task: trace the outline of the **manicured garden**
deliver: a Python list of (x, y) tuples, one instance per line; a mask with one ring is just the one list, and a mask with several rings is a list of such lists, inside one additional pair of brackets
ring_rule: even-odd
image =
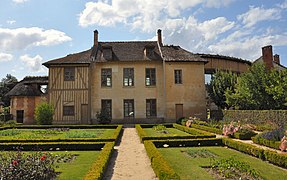
[(5, 179), (44, 179), (69, 179), (73, 176), (73, 179), (101, 179), (107, 166), (111, 156), (115, 142), (118, 140), (122, 130), (122, 125), (112, 125), (104, 126), (100, 125), (92, 126), (74, 126), (62, 126), (51, 125), (47, 126), (27, 126), (5, 127), (0, 130), (0, 148), (3, 150), (0, 154), (0, 162), (1, 170), (0, 178)]
[[(158, 150), (168, 162), (170, 165), (180, 177), (180, 179), (216, 179), (221, 176), (226, 178), (233, 179), (238, 179), (242, 176), (246, 176), (250, 177), (254, 179), (287, 179), (287, 171), (258, 159), (228, 148), (222, 147), (190, 147), (182, 148), (158, 148)], [(238, 172), (239, 170), (235, 168), (241, 163), (245, 163), (242, 172)], [(221, 168), (218, 172), (216, 170), (218, 161), (225, 161), (221, 162), (221, 166), (226, 166)], [(237, 172), (239, 176), (234, 176)]]

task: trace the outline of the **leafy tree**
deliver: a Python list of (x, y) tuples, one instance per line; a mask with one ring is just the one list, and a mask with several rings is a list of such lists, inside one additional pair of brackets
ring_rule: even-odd
[(223, 109), (225, 108), (229, 108), (228, 104), (225, 102), (226, 100), (225, 92), (227, 91), (234, 92), (234, 88), (237, 81), (237, 75), (231, 72), (217, 71), (212, 77), (207, 89), (210, 96), (214, 103), (219, 107)]
[(5, 106), (9, 106), (10, 104), (10, 98), (4, 95), (6, 94), (17, 84), (18, 80), (17, 81), (16, 77), (12, 76), (11, 74), (7, 74), (5, 78), (2, 78), (1, 82), (0, 83), (0, 101), (3, 101), (5, 105)]
[(251, 66), (248, 72), (244, 73), (238, 78), (238, 82), (235, 88), (235, 92), (226, 91), (226, 100), (227, 104), (236, 108), (237, 109), (255, 109), (259, 110), (278, 109), (283, 109), (286, 105), (286, 97), (287, 83), (286, 75), (287, 75), (285, 71), (280, 72), (275, 70), (268, 71), (263, 64), (255, 64)]
[(35, 119), (37, 123), (37, 124), (42, 125), (51, 125), (53, 120), (54, 109), (52, 105), (47, 103), (48, 102), (43, 102), (39, 104), (35, 109)]

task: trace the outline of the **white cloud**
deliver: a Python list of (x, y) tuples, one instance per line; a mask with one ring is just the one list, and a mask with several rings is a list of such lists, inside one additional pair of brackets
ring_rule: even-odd
[(26, 54), (22, 56), (20, 56), (20, 60), (25, 63), (26, 66), (33, 72), (43, 72), (43, 68), (41, 64), (42, 64), (43, 58), (39, 55), (34, 56), (36, 57), (32, 57)]
[(4, 62), (11, 61), (13, 59), (13, 55), (12, 54), (2, 53), (0, 51), (0, 62)]
[(14, 20), (7, 20), (6, 23), (11, 25), (16, 23), (16, 21)]
[(79, 15), (79, 25), (84, 27), (92, 25), (109, 26), (113, 26), (118, 23), (124, 23), (134, 28), (143, 29), (141, 30), (148, 33), (152, 29), (162, 21), (180, 16), (183, 11), (191, 8), (201, 4), (208, 7), (220, 7), (229, 5), (233, 0), (173, 0), (165, 1), (167, 0), (156, 0), (158, 1), (150, 0), (112, 0), (110, 3), (101, 1), (97, 2), (90, 2), (86, 3), (85, 8)]
[(287, 0), (286, 0), (281, 4), (279, 6), (280, 8), (285, 9), (287, 8)]
[(265, 9), (262, 7), (250, 7), (248, 12), (245, 13), (237, 16), (237, 19), (242, 21), (245, 25), (246, 27), (250, 27), (254, 25), (259, 22), (263, 21), (274, 20), (280, 19), (280, 9), (275, 8)]
[(231, 3), (235, 1), (236, 0), (207, 0), (206, 3), (206, 7), (211, 7), (209, 8), (215, 7), (213, 8), (218, 8), (222, 7), (227, 6)]
[(14, 29), (0, 28), (0, 48), (6, 50), (19, 50), (24, 49), (30, 46), (43, 46), (56, 45), (70, 40), (72, 39), (63, 32), (56, 30), (53, 29), (45, 30), (41, 28), (36, 27), (32, 27), (30, 28), (20, 28)]
[(13, 2), (21, 4), (19, 3), (23, 3), (28, 1), (30, 0), (13, 0)]
[(235, 31), (234, 33), (218, 42), (208, 47), (211, 52), (216, 52), (220, 54), (223, 54), (236, 57), (240, 57), (245, 59), (254, 60), (261, 56), (261, 47), (268, 45), (279, 46), (286, 46), (287, 44), (287, 33), (284, 33), (280, 35), (265, 34), (257, 35), (253, 35), (249, 33), (251, 32), (246, 31), (242, 31), (238, 30), (240, 31)]

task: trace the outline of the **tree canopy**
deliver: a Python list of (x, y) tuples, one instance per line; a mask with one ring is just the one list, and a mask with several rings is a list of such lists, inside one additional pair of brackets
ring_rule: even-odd
[(237, 84), (235, 86), (235, 91), (233, 92), (228, 90), (225, 92), (226, 98), (226, 103), (230, 106), (234, 107), (237, 109), (267, 110), (272, 109), (286, 109), (287, 105), (287, 70), (280, 71), (272, 70), (271, 71), (267, 70), (263, 64), (255, 64), (251, 66), (248, 72), (244, 73), (239, 76)]
[(5, 94), (6, 94), (16, 85), (18, 81), (16, 77), (12, 76), (11, 74), (7, 74), (6, 77), (2, 78), (1, 82), (0, 83), (0, 101), (3, 101), (5, 105), (5, 106), (9, 106), (10, 104), (10, 98), (5, 96)]
[(231, 92), (234, 92), (234, 88), (237, 81), (237, 75), (231, 72), (217, 71), (212, 77), (210, 83), (207, 87), (208, 92), (214, 103), (219, 107), (223, 109), (225, 108), (229, 108), (229, 106), (226, 102), (226, 98), (225, 93), (227, 90)]

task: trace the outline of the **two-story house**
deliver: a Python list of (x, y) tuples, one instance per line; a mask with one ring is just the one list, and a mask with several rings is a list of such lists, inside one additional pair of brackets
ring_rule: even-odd
[(168, 122), (175, 122), (176, 118), (191, 116), (206, 117), (206, 101), (204, 71), (204, 65), (207, 61), (199, 56), (188, 51), (178, 46), (168, 45), (163, 45), (162, 40), (161, 29), (157, 31), (158, 41), (137, 41), (115, 42), (98, 42), (98, 30), (94, 31), (94, 43), (92, 48), (82, 52), (68, 55), (64, 57), (48, 61), (44, 65), (49, 68), (48, 101), (55, 107), (54, 124), (87, 124), (95, 121), (96, 117), (96, 113), (103, 109), (109, 112), (112, 119), (112, 123), (132, 123), (145, 122), (149, 123)]

